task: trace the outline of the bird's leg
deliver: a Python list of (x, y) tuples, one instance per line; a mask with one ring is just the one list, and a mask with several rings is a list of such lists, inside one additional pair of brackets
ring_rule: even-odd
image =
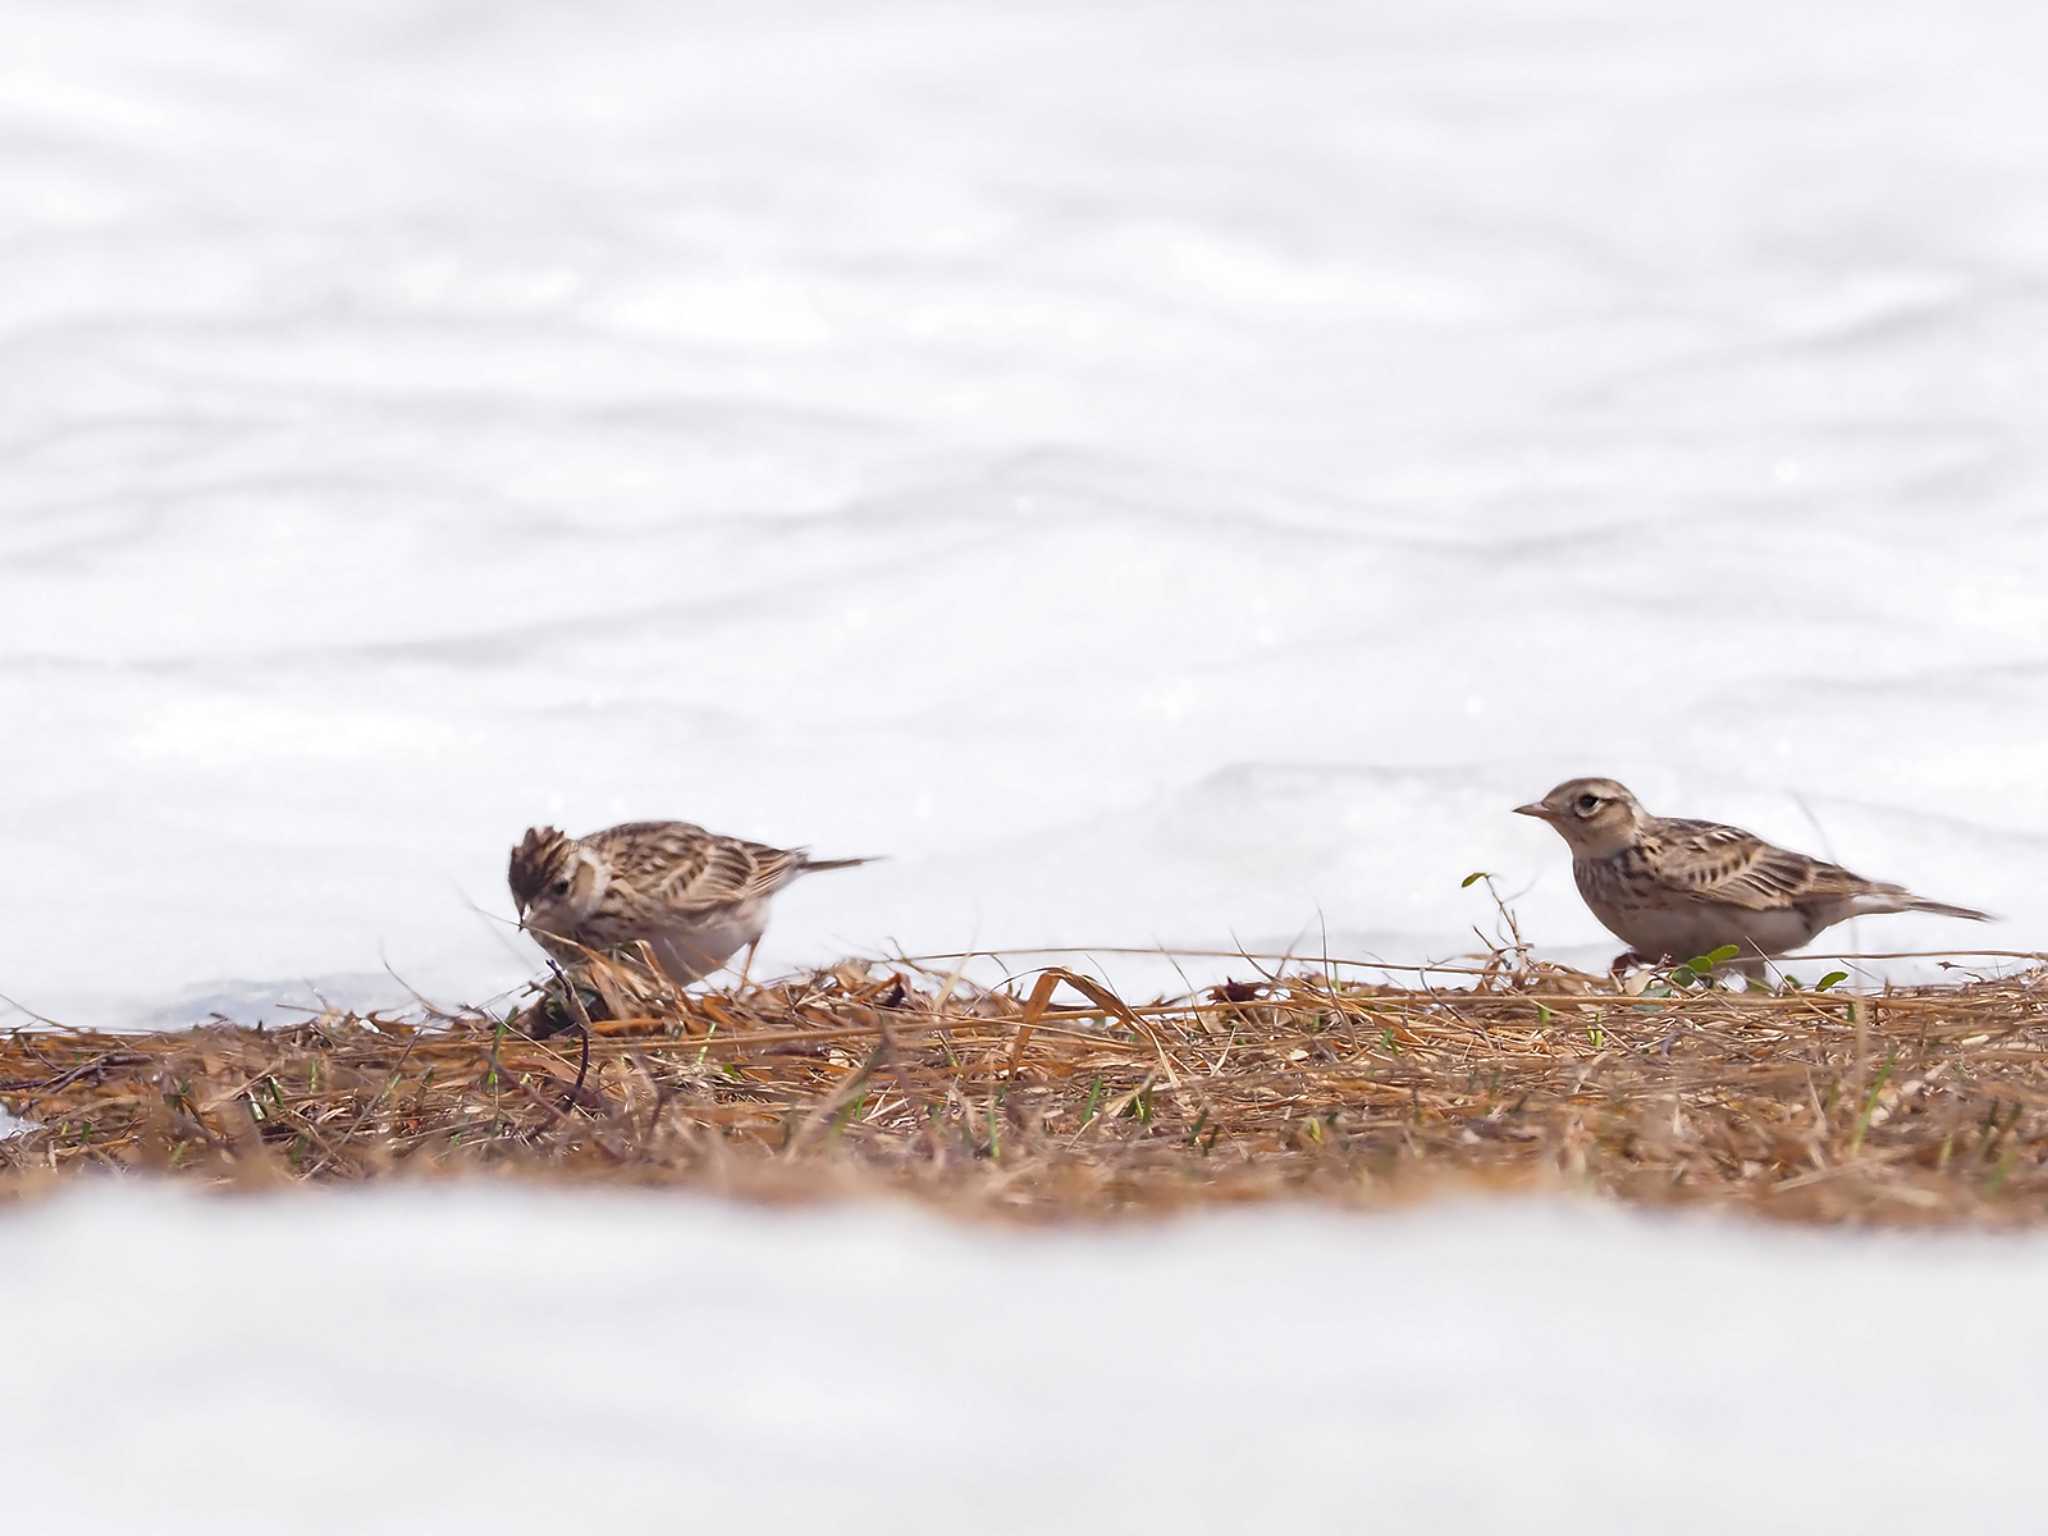
[(590, 1060), (591, 1042), (591, 1031), (588, 1013), (579, 1006), (579, 1032), (581, 1036), (581, 1047), (578, 1073), (570, 1093), (571, 1101), (578, 1100), (583, 1092)]
[(751, 967), (762, 938), (758, 935), (748, 944), (745, 958), (740, 969), (739, 990), (744, 990), (749, 982)]
[(550, 961), (550, 967), (554, 972), (575, 1012), (574, 1023), (581, 1035), (581, 1055), (578, 1075), (569, 1096), (571, 1104), (575, 1102), (582, 1092), (588, 1069), (591, 1044), (591, 1022), (589, 1014), (573, 984), (559, 966)]

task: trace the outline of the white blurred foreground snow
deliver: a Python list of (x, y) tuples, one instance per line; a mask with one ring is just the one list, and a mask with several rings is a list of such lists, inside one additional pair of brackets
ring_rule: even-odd
[(801, 885), (778, 904), (763, 968), (889, 951), (1043, 944), (1289, 945), (1418, 961), (1469, 950), (1488, 906), (1460, 877), (1497, 869), (1537, 943), (1594, 962), (1614, 952), (1572, 892), (1563, 845), (1508, 808), (1581, 771), (1620, 775), (1657, 811), (1718, 817), (2011, 920), (2000, 929), (1906, 916), (1832, 936), (1876, 950), (2043, 942), (2048, 854), (2048, 288), (2048, 11), (2037, 5), (1734, 0), (1220, 5), (610, 4), (17, 2), (0, 77), (0, 707), (7, 872), (0, 992), (71, 1023), (184, 1022), (212, 1007), (400, 1001), (480, 1002), (539, 964), (505, 926), (504, 852), (526, 825), (665, 816), (892, 863)]
[(1271, 1210), (1073, 1235), (957, 1227), (891, 1206), (776, 1213), (679, 1197), (411, 1190), (265, 1201), (109, 1191), (59, 1198), (9, 1217), (0, 1292), (14, 1390), (0, 1396), (10, 1516), (22, 1529), (82, 1531), (516, 1532), (720, 1530), (874, 1532), (1423, 1530), (1590, 1533), (2019, 1529), (2048, 1496), (2038, 1436), (2048, 1402), (2048, 1323), (2038, 1302), (2048, 1239), (1825, 1236), (1549, 1203), (1464, 1204), (1364, 1219)]

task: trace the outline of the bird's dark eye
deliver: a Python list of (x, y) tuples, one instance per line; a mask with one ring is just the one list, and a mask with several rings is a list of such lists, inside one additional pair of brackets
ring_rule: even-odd
[(566, 895), (570, 887), (570, 882), (565, 878), (554, 880), (550, 887), (551, 894), (558, 897)]
[(1598, 796), (1589, 792), (1581, 794), (1577, 799), (1576, 806), (1580, 814), (1590, 814), (1597, 809), (1601, 802)]

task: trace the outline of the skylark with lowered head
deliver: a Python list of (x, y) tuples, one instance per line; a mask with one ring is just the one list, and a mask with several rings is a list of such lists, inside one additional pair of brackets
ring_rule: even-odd
[(1515, 810), (1548, 821), (1570, 845), (1577, 888), (1598, 920), (1631, 947), (1616, 965), (1632, 959), (1685, 961), (1732, 944), (1743, 953), (1734, 965), (1750, 977), (1761, 977), (1763, 960), (1806, 946), (1820, 931), (1854, 916), (1918, 911), (1977, 921), (1991, 920), (1985, 912), (1917, 897), (1899, 885), (1870, 881), (1827, 862), (1772, 845), (1739, 828), (1708, 822), (1650, 816), (1625, 787), (1610, 779), (1588, 778), (1565, 781), (1543, 798)]
[(764, 932), (769, 902), (774, 894), (803, 874), (860, 865), (869, 859), (813, 860), (805, 849), (784, 849), (712, 833), (693, 823), (672, 821), (627, 823), (575, 839), (551, 827), (529, 829), (512, 853), (507, 877), (522, 925), (556, 960), (572, 964), (584, 951), (621, 952), (642, 941), (670, 980), (683, 986), (717, 969), (744, 946), (750, 953)]

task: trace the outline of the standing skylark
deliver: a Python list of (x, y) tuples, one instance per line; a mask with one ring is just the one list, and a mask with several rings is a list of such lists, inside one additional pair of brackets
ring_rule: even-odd
[(744, 946), (752, 954), (764, 931), (770, 897), (802, 874), (862, 865), (867, 859), (812, 860), (805, 849), (783, 849), (711, 833), (689, 822), (626, 823), (582, 838), (571, 838), (551, 827), (530, 829), (511, 855), (507, 879), (523, 926), (556, 960), (572, 964), (587, 950), (615, 953), (643, 941), (670, 980), (683, 986), (720, 967)]
[(1544, 798), (1515, 810), (1548, 821), (1570, 845), (1577, 888), (1597, 919), (1631, 947), (1616, 968), (1632, 960), (1682, 962), (1732, 944), (1743, 952), (1735, 967), (1760, 979), (1764, 960), (1804, 946), (1823, 930), (1853, 916), (1918, 911), (1977, 921), (1991, 920), (1985, 912), (1919, 898), (1899, 885), (1867, 880), (1835, 865), (1772, 845), (1739, 828), (1708, 822), (1650, 816), (1625, 787), (1610, 779), (1586, 778), (1561, 783)]

